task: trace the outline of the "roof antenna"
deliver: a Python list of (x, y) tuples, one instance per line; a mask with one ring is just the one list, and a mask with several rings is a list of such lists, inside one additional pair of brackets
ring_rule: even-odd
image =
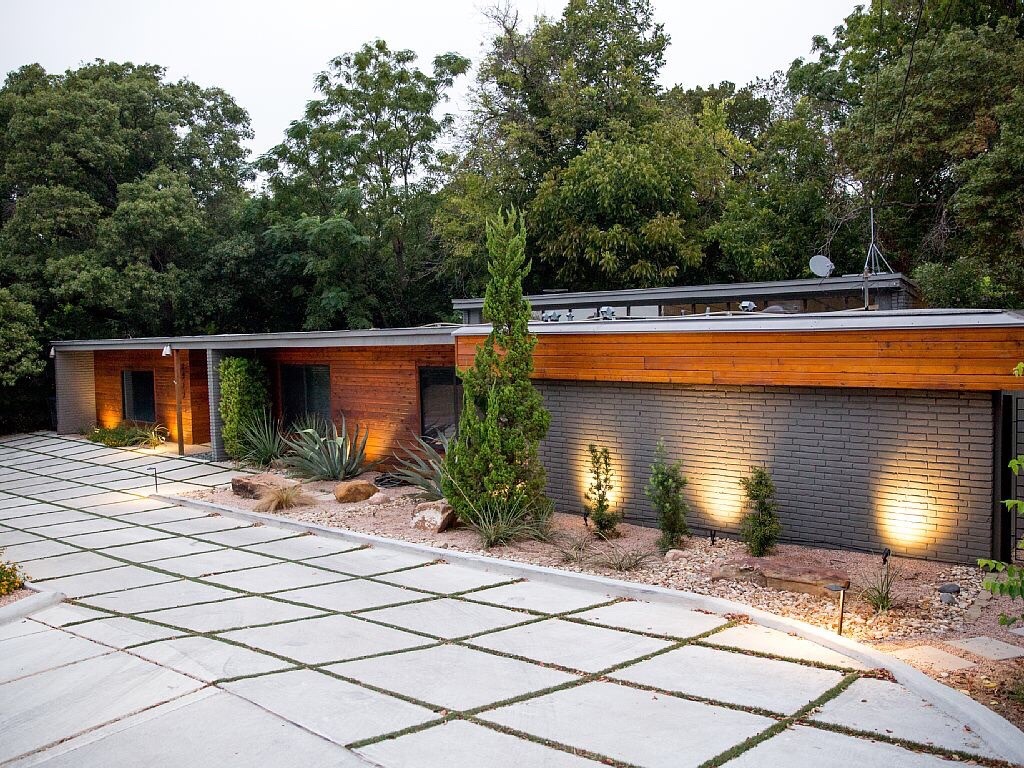
[(864, 265), (864, 277), (883, 273), (882, 264), (885, 268), (884, 273), (892, 274), (892, 269), (877, 244), (876, 237), (876, 230), (874, 216), (874, 209), (872, 205), (870, 209), (870, 241)]

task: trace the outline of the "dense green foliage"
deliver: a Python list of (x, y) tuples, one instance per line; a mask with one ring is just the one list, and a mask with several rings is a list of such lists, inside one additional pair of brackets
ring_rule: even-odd
[(585, 516), (592, 523), (598, 535), (605, 538), (615, 535), (616, 526), (621, 519), (621, 511), (614, 510), (610, 495), (614, 489), (613, 472), (611, 466), (610, 450), (606, 447), (600, 447), (594, 444), (589, 444), (588, 449), (589, 456), (588, 483), (585, 493)]
[(88, 440), (110, 447), (137, 447), (154, 448), (166, 441), (168, 434), (166, 427), (159, 425), (142, 424), (129, 421), (125, 421), (114, 427), (95, 427), (86, 436)]
[(348, 433), (346, 422), (343, 416), (340, 429), (334, 423), (329, 424), (325, 433), (312, 429), (304, 429), (284, 439), (287, 451), (282, 460), (285, 467), (300, 477), (318, 480), (346, 480), (356, 476), (364, 470), (366, 445), (370, 430), (356, 426), (352, 434)]
[(655, 461), (651, 466), (651, 473), (645, 493), (657, 515), (661, 534), (659, 547), (663, 553), (679, 545), (682, 537), (689, 534), (686, 518), (689, 508), (682, 494), (688, 480), (683, 476), (681, 461), (669, 462), (665, 445), (663, 440), (659, 440), (656, 450)]
[(269, 395), (267, 385), (267, 373), (262, 363), (256, 359), (236, 357), (226, 357), (221, 361), (218, 372), (221, 392), (219, 410), (222, 421), (222, 433), (225, 451), (233, 458), (243, 459), (249, 449), (242, 436), (243, 426), (254, 423), (269, 407)]
[(740, 480), (750, 507), (741, 524), (741, 537), (751, 555), (757, 557), (765, 556), (773, 551), (781, 534), (781, 526), (777, 513), (777, 504), (775, 500), (775, 485), (768, 471), (760, 467), (752, 469), (751, 475)]
[(0, 430), (40, 426), (46, 421), (46, 341), (56, 338), (397, 326), (452, 319), (451, 297), (481, 294), (488, 281), (487, 219), (514, 206), (531, 224), (524, 247), (532, 266), (525, 288), (590, 289), (806, 277), (809, 256), (824, 252), (844, 274), (863, 269), (869, 208), (875, 209), (881, 247), (892, 267), (914, 275), (932, 305), (1024, 307), (1024, 0), (876, 0), (854, 7), (830, 34), (813, 38), (813, 55), (743, 86), (727, 82), (691, 88), (660, 85), (671, 44), (649, 0), (568, 0), (559, 16), (522, 19), (511, 9), (489, 11), (494, 30), (483, 42), (466, 118), (459, 126), (443, 109), (452, 88), (471, 69), (468, 58), (449, 52), (423, 66), (413, 53), (376, 40), (333, 59), (314, 80), (316, 94), (273, 148), (251, 162), (244, 145), (251, 135), (247, 112), (221, 89), (168, 78), (161, 66), (97, 61), (57, 74), (30, 63), (6, 75), (0, 97)]
[(461, 372), (464, 401), (457, 438), (450, 444), (445, 460), (444, 492), (460, 519), (471, 523), (479, 506), (491, 498), (506, 500), (523, 499), (514, 506), (541, 520), (548, 518), (551, 506), (545, 495), (545, 471), (539, 457), (539, 444), (548, 431), (550, 416), (543, 406), (542, 398), (530, 379), (536, 337), (529, 332), (530, 306), (523, 296), (522, 281), (531, 269), (525, 255), (526, 232), (519, 215), (513, 210), (487, 222), (489, 277), (482, 312), (493, 327), (477, 350), (473, 366)]

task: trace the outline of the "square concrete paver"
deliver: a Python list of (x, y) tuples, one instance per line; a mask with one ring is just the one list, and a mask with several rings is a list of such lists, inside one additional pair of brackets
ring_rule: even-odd
[(302, 560), (322, 557), (329, 554), (335, 554), (355, 549), (357, 545), (341, 540), (312, 535), (308, 535), (265, 543), (248, 545), (244, 548), (250, 551), (261, 553), (290, 560)]
[(49, 629), (41, 633), (35, 633), (4, 641), (0, 651), (0, 683), (13, 680), (77, 661), (109, 653), (112, 649), (72, 635), (58, 629)]
[(401, 586), (442, 594), (452, 594), (513, 581), (514, 577), (503, 574), (487, 572), (466, 567), (444, 563), (438, 563), (395, 573), (381, 575), (377, 577), (381, 580)]
[(318, 611), (260, 597), (239, 597), (232, 599), (198, 605), (163, 610), (141, 614), (143, 618), (201, 633), (213, 632), (285, 621), (292, 621), (318, 615)]
[(624, 601), (573, 615), (575, 617), (606, 626), (674, 637), (683, 639), (704, 633), (724, 624), (728, 621), (720, 616), (703, 613), (676, 606), (636, 601)]
[(122, 613), (138, 613), (166, 608), (210, 602), (238, 597), (239, 593), (210, 585), (187, 580), (178, 580), (167, 583), (85, 598), (85, 602), (89, 605)]
[(429, 558), (421, 555), (374, 547), (368, 547), (339, 553), (322, 556), (306, 561), (311, 565), (338, 571), (349, 575), (366, 576), (407, 568), (425, 565), (433, 561)]
[(349, 683), (326, 674), (310, 670), (296, 670), (226, 683), (226, 689), (298, 725), (341, 745), (389, 733), (436, 719), (438, 715), (426, 708)]
[(215, 532), (201, 536), (205, 540), (232, 547), (241, 547), (295, 537), (299, 535), (294, 531), (268, 526), (260, 525)]
[(116, 648), (122, 649), (139, 644), (181, 636), (181, 631), (160, 626), (126, 617), (112, 617), (66, 627), (64, 631)]
[(278, 563), (260, 567), (206, 577), (206, 581), (231, 587), (253, 593), (268, 593), (345, 580), (353, 578), (348, 575), (311, 567), (297, 563)]
[(71, 598), (78, 598), (116, 592), (173, 581), (177, 577), (140, 567), (125, 565), (119, 567), (42, 581), (47, 589), (60, 592)]
[(208, 516), (204, 517), (157, 525), (161, 530), (177, 534), (192, 536), (201, 536), (209, 533), (231, 529), (246, 527), (249, 523), (219, 516)]
[(926, 666), (937, 671), (958, 671), (974, 667), (975, 663), (935, 647), (927, 645), (920, 645), (892, 651), (891, 655), (915, 666)]
[(61, 603), (33, 614), (31, 619), (53, 627), (62, 627), (70, 624), (98, 618), (105, 618), (109, 616), (107, 613), (82, 606), (65, 603)]
[[(47, 626), (33, 620), (27, 619), (23, 619), (2, 624), (0, 624), (0, 642), (33, 634), (47, 630)], [(0, 649), (0, 658), (4, 654), (4, 650)]]
[(125, 564), (118, 561), (93, 552), (76, 552), (33, 561), (25, 565), (24, 569), (31, 580), (36, 581), (120, 567)]
[(1015, 645), (993, 638), (985, 636), (980, 636), (956, 641), (949, 641), (950, 645), (960, 648), (988, 660), (1006, 660), (1024, 657), (1024, 647)]
[(726, 763), (727, 768), (764, 768), (768, 766), (780, 766), (824, 768), (849, 768), (853, 766), (897, 768), (953, 768), (964, 763), (946, 760), (933, 755), (913, 752), (896, 746), (805, 726), (798, 726), (782, 732)]
[(332, 665), (327, 669), (345, 677), (357, 680), (437, 706), (460, 710), (473, 708), (505, 700), (562, 684), (575, 679), (573, 675), (525, 662), (454, 645), (442, 645), (376, 659), (368, 659)]
[(696, 767), (773, 725), (776, 721), (771, 718), (607, 683), (596, 682), (549, 694), (482, 713), (481, 718), (510, 728), (645, 768), (679, 768)]
[(468, 596), (471, 600), (489, 603), (510, 608), (516, 608), (550, 614), (577, 610), (609, 601), (610, 597), (596, 590), (584, 589), (535, 581), (523, 581), (472, 593)]
[(410, 648), (430, 642), (423, 637), (346, 616), (334, 615), (257, 628), (228, 632), (223, 635), (227, 639), (252, 647), (269, 651), (305, 664), (320, 664)]
[(149, 768), (222, 768), (241, 765), (277, 767), (302, 766), (309, 768), (367, 768), (366, 764), (347, 751), (246, 701), (221, 691), (207, 690), (187, 696), (57, 747), (52, 758), (44, 764), (49, 768), (113, 768), (117, 766), (145, 766)]
[(166, 532), (134, 525), (133, 527), (82, 535), (71, 540), (77, 546), (92, 549), (107, 549), (129, 544), (168, 538), (170, 534)]
[(522, 623), (536, 618), (530, 615), (502, 608), (446, 598), (388, 608), (368, 610), (359, 614), (364, 618), (443, 638), (452, 639)]
[(896, 683), (875, 679), (863, 678), (858, 680), (836, 698), (828, 702), (812, 717), (817, 721), (834, 724), (861, 731), (873, 732), (920, 743), (987, 756), (995, 756), (992, 750), (975, 734), (967, 730), (955, 719)]
[(828, 691), (842, 680), (842, 673), (777, 660), (763, 658), (689, 645), (613, 673), (614, 678), (727, 703), (759, 708), (781, 714), (791, 714)]
[(755, 624), (744, 624), (721, 631), (707, 638), (706, 642), (729, 647), (765, 653), (786, 658), (828, 664), (848, 669), (865, 670), (867, 666), (845, 655), (798, 636)]
[(427, 597), (422, 593), (363, 579), (352, 579), (341, 583), (328, 584), (275, 593), (275, 597), (311, 605), (338, 612), (349, 612), (423, 599)]
[(160, 569), (190, 577), (200, 577), (275, 564), (277, 561), (261, 555), (232, 549), (221, 549), (208, 552), (161, 560), (159, 564)]
[(182, 637), (142, 646), (132, 651), (139, 656), (192, 677), (209, 682), (216, 680), (270, 672), (288, 668), (291, 664), (265, 654), (207, 637)]
[(58, 541), (41, 540), (33, 542), (10, 546), (5, 548), (5, 559), (20, 563), (27, 563), (35, 559), (44, 558), (83, 551), (79, 548), (71, 546)]
[(0, 761), (8, 760), (136, 711), (165, 701), (201, 687), (201, 683), (173, 671), (122, 653), (111, 653), (0, 686)]
[(0, 529), (0, 547), (5, 547), (32, 542), (41, 541), (39, 536), (27, 531), (20, 531), (5, 527)]
[(600, 763), (502, 733), (465, 721), (453, 721), (445, 724), (355, 750), (376, 764), (390, 768), (517, 768), (597, 768)]
[(173, 537), (153, 541), (114, 547), (109, 549), (99, 550), (103, 553), (125, 560), (143, 563), (201, 553), (220, 549), (219, 545), (186, 538)]
[(642, 657), (670, 646), (671, 642), (600, 627), (587, 626), (556, 619), (552, 619), (483, 636), (470, 641), (474, 645), (586, 672), (596, 672), (621, 663)]

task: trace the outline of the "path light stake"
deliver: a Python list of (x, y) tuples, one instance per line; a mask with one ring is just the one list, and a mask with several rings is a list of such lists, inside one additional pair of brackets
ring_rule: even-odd
[(845, 593), (846, 589), (842, 586), (837, 584), (830, 584), (825, 587), (830, 591), (839, 593), (839, 613), (837, 634), (842, 635), (843, 631), (844, 612), (845, 604)]
[(717, 533), (715, 529), (711, 528), (710, 531), (710, 546), (714, 546), (716, 542)]
[(158, 472), (157, 467), (154, 466), (149, 468), (153, 475), (154, 483), (154, 492), (157, 493), (159, 492), (158, 483)]

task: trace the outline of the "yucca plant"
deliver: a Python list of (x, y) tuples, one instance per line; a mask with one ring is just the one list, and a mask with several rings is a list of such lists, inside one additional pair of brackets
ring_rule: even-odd
[(285, 443), (281, 435), (280, 422), (273, 419), (269, 411), (265, 410), (259, 412), (250, 419), (240, 424), (238, 437), (243, 449), (242, 460), (262, 467), (270, 465), (273, 461), (282, 457), (286, 448)]
[(278, 510), (310, 505), (314, 501), (313, 497), (306, 493), (300, 485), (273, 488), (269, 489), (262, 494), (258, 502), (253, 509), (258, 512), (274, 512)]
[(399, 466), (390, 473), (411, 486), (421, 489), (416, 498), (428, 501), (443, 499), (444, 493), (441, 486), (443, 474), (444, 453), (448, 450), (449, 438), (445, 437), (438, 438), (443, 451), (436, 450), (432, 444), (417, 435), (415, 448), (401, 447), (403, 455), (395, 454), (394, 458)]
[(311, 430), (322, 436), (327, 437), (331, 423), (328, 419), (318, 413), (305, 413), (295, 418), (289, 426), (288, 433), (294, 435), (304, 431)]
[(289, 452), (282, 458), (285, 466), (299, 476), (319, 480), (344, 480), (360, 474), (363, 470), (365, 459), (365, 449), (369, 432), (357, 425), (350, 439), (343, 416), (340, 431), (335, 424), (330, 423), (324, 435), (311, 428), (303, 429), (290, 437), (283, 438)]
[(532, 506), (522, 494), (515, 494), (510, 497), (490, 497), (472, 505), (473, 515), (469, 525), (480, 536), (482, 544), (486, 548), (508, 544), (524, 539), (535, 538), (542, 534), (544, 522), (535, 515)]

